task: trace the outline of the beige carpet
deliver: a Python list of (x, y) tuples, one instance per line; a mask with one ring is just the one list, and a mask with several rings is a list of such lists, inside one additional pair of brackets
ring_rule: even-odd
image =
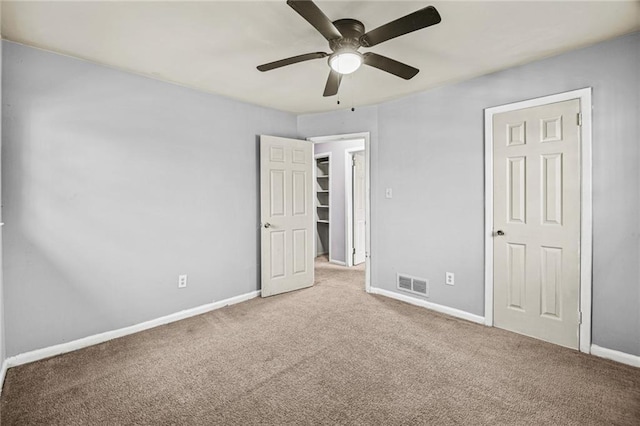
[(363, 289), (363, 271), (334, 266), (324, 262), (319, 264), (315, 287), (266, 299), (257, 299), (72, 353), (8, 370), (1, 402), (1, 425), (192, 424), (476, 424), (640, 425), (640, 370), (493, 328), (487, 328), (379, 296), (366, 295)]

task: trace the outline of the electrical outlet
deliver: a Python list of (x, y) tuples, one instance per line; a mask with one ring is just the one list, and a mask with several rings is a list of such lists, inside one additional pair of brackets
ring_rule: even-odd
[(178, 284), (178, 288), (186, 288), (187, 286), (187, 275), (179, 275)]
[(446, 272), (445, 283), (448, 285), (454, 285), (454, 273), (450, 272)]

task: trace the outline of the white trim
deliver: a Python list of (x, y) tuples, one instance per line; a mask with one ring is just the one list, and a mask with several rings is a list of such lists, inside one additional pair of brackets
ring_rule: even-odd
[(342, 266), (347, 266), (346, 263), (338, 260), (331, 259), (329, 262), (333, 264), (339, 265)]
[(485, 304), (484, 313), (486, 326), (493, 326), (493, 301), (494, 297), (493, 286), (493, 204), (493, 114), (489, 110), (485, 110), (484, 115), (485, 124), (484, 125), (485, 132), (484, 141), (485, 152), (484, 153), (484, 160), (485, 167), (484, 171), (485, 191), (485, 211), (484, 215), (485, 229), (484, 233), (485, 247), (484, 251), (485, 255)]
[(345, 177), (344, 181), (345, 187), (345, 261), (347, 267), (353, 267), (353, 262), (353, 202), (353, 163), (354, 153), (364, 151), (364, 148), (357, 147), (345, 149)]
[(434, 303), (421, 299), (379, 288), (371, 287), (370, 290), (370, 294), (377, 294), (414, 305), (429, 309), (441, 313), (479, 324), (485, 324), (485, 318), (465, 311)]
[(634, 355), (619, 351), (606, 348), (593, 344), (591, 347), (591, 354), (598, 357), (604, 358), (628, 365), (635, 367), (640, 367), (640, 356)]
[(360, 132), (362, 133), (340, 134), (336, 135), (320, 136), (309, 137), (305, 139), (315, 144), (320, 143), (340, 141), (353, 141), (365, 138), (365, 139), (369, 137), (369, 132)]
[(7, 358), (4, 363), (8, 368), (40, 360), (84, 348), (114, 339), (132, 334), (208, 312), (255, 298), (261, 294), (259, 290), (204, 305), (203, 305), (130, 326), (97, 334), (72, 341), (20, 354)]
[(365, 203), (365, 261), (365, 290), (371, 293), (371, 259), (370, 255), (371, 251), (371, 200), (370, 179), (371, 157), (370, 134), (369, 132), (356, 133), (330, 136), (323, 136), (307, 138), (310, 142), (317, 143), (344, 140), (364, 139), (365, 147), (365, 192), (366, 196)]
[(322, 153), (314, 154), (313, 176), (314, 182), (314, 227), (316, 235), (315, 253), (316, 257), (321, 254), (326, 254), (324, 253), (318, 253), (317, 248), (318, 230), (317, 226), (318, 212), (318, 198), (316, 193), (317, 183), (317, 165), (315, 161), (320, 158), (328, 158), (329, 163), (327, 184), (329, 193), (328, 207), (328, 224), (329, 228), (328, 237), (329, 237), (327, 253), (330, 261), (331, 261), (331, 227), (332, 219), (331, 221), (332, 203), (332, 195), (333, 191), (331, 190), (332, 170), (333, 165), (331, 158), (331, 152), (324, 152)]
[(0, 370), (0, 396), (2, 395), (2, 391), (4, 384), (5, 379), (7, 370), (8, 368), (7, 360), (3, 360)]
[(485, 323), (489, 326), (493, 325), (493, 175), (493, 115), (504, 112), (576, 99), (580, 99), (580, 110), (582, 114), (581, 139), (581, 231), (580, 254), (580, 309), (582, 313), (582, 321), (579, 332), (579, 348), (581, 352), (589, 353), (591, 348), (592, 271), (592, 92), (591, 87), (485, 109), (485, 266)]
[(580, 307), (582, 315), (582, 321), (580, 325), (579, 343), (581, 352), (590, 353), (592, 342), (591, 320), (592, 316), (592, 261), (593, 239), (593, 214), (592, 209), (593, 201), (592, 178), (593, 174), (592, 161), (592, 89), (587, 87), (580, 92), (580, 106), (582, 118), (581, 136), (581, 231), (580, 254), (581, 258), (580, 273), (581, 287), (580, 292)]

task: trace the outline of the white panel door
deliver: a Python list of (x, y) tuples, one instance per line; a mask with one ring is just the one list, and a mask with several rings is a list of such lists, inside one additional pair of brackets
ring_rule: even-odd
[(580, 136), (577, 116), (580, 110), (579, 99), (497, 114), (493, 117), (494, 180), (494, 321), (496, 326), (564, 346), (577, 349), (579, 344), (580, 248)]
[(313, 258), (314, 254), (313, 173), (312, 142), (262, 135), (260, 139), (261, 230), (261, 296), (265, 297), (311, 286), (314, 280)]
[(353, 265), (357, 265), (365, 262), (365, 171), (365, 159), (363, 151), (353, 153), (353, 204)]

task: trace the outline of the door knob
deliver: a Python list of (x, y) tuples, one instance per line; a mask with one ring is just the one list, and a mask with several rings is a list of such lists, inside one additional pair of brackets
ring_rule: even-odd
[(497, 230), (499, 231), (496, 231), (496, 235), (498, 236), (502, 236), (506, 234), (501, 230)]
[(264, 228), (270, 228), (271, 226), (271, 224), (267, 222), (268, 223), (264, 223)]

